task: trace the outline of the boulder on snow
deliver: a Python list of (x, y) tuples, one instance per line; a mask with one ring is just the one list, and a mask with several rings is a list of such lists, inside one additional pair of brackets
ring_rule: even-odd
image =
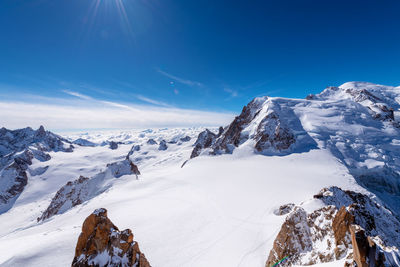
[(73, 267), (78, 267), (97, 266), (101, 267), (105, 266), (114, 267), (151, 267), (145, 256), (140, 250), (138, 244), (135, 240), (131, 230), (128, 229), (121, 231), (111, 221), (107, 216), (107, 209), (101, 208), (96, 210), (86, 218), (82, 226), (82, 231), (78, 239), (75, 251), (75, 255), (72, 264)]

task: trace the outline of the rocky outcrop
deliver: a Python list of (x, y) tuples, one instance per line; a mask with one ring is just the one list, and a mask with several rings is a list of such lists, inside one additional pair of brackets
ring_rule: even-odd
[(256, 143), (255, 147), (258, 152), (261, 152), (267, 150), (283, 151), (289, 149), (291, 145), (295, 143), (296, 141), (295, 137), (290, 128), (286, 126), (275, 112), (271, 112), (271, 113), (264, 117), (258, 126), (257, 133), (255, 137)]
[(189, 158), (193, 158), (199, 156), (202, 150), (209, 148), (214, 144), (217, 137), (217, 134), (214, 133), (207, 129), (206, 130), (200, 133), (195, 143), (194, 144), (194, 148), (191, 154), (191, 157)]
[(150, 138), (152, 139), (148, 139), (147, 144), (152, 145), (158, 144), (157, 143), (154, 139)]
[(264, 97), (262, 98), (256, 98), (244, 107), (240, 115), (236, 117), (230, 125), (224, 128), (220, 127), (218, 134), (211, 134), (206, 131), (199, 135), (192, 153), (191, 158), (198, 156), (204, 151), (209, 154), (216, 155), (223, 153), (232, 153), (234, 149), (246, 143), (253, 147), (255, 152), (266, 155), (282, 155), (294, 152), (304, 152), (317, 147), (316, 143), (303, 128), (299, 119), (292, 109), (287, 104), (280, 100)]
[(167, 150), (168, 147), (166, 142), (165, 140), (161, 140), (159, 144), (158, 150), (163, 151)]
[(136, 165), (132, 163), (129, 159), (125, 159), (125, 160), (107, 164), (106, 170), (90, 178), (81, 176), (77, 179), (73, 181), (69, 181), (67, 184), (60, 188), (52, 199), (50, 204), (48, 207), (37, 220), (40, 221), (47, 219), (57, 214), (61, 214), (74, 207), (81, 204), (86, 201), (91, 199), (107, 190), (112, 185), (108, 181), (113, 178), (118, 178), (124, 175), (139, 175), (140, 173)]
[(81, 138), (79, 138), (75, 140), (71, 143), (81, 146), (90, 147), (94, 147), (98, 145), (88, 140)]
[(26, 149), (25, 151), (14, 156), (13, 162), (0, 171), (0, 214), (10, 209), (18, 197), (22, 192), (27, 184), (28, 180), (27, 170), (28, 166), (32, 164), (32, 160), (34, 156), (32, 152)]
[[(377, 200), (360, 193), (342, 190), (338, 187), (324, 188), (319, 194), (315, 195), (315, 199), (321, 200), (327, 206), (308, 213), (300, 206), (295, 206), (287, 216), (275, 240), (265, 265), (269, 267), (283, 258), (289, 256), (280, 266), (305, 265), (334, 261), (345, 258), (346, 266), (352, 266), (353, 262), (359, 266), (395, 266), (400, 258), (400, 220)], [(288, 205), (279, 210), (287, 210)]]
[(109, 142), (109, 147), (111, 150), (115, 150), (118, 149), (118, 143), (114, 141), (110, 141), (112, 142)]
[(21, 129), (15, 130), (9, 130), (5, 128), (0, 129), (0, 157), (4, 156), (11, 153), (16, 153), (24, 150), (28, 148), (28, 147), (32, 147), (38, 150), (47, 152), (52, 151), (57, 151), (72, 152), (73, 147), (69, 141), (49, 131), (46, 131), (42, 125), (36, 131), (29, 127)]
[(72, 264), (73, 267), (103, 266), (116, 267), (151, 267), (145, 256), (140, 250), (138, 244), (135, 240), (131, 230), (128, 229), (121, 231), (111, 221), (107, 216), (107, 210), (103, 208), (95, 210), (90, 216), (88, 216), (85, 220), (82, 227), (82, 231), (78, 239), (75, 251), (75, 255)]
[(33, 148), (28, 148), (22, 152), (14, 153), (2, 158), (6, 164), (0, 171), (0, 214), (10, 209), (13, 205), (19, 196), (23, 191), (28, 182), (28, 174), (35, 175), (44, 173), (47, 169), (46, 167), (33, 170), (29, 171), (29, 166), (32, 164), (32, 160), (35, 158), (41, 161), (46, 161), (50, 159), (50, 155), (44, 152), (37, 150)]
[(385, 266), (385, 257), (383, 253), (377, 249), (377, 246), (373, 239), (365, 234), (365, 232), (360, 226), (356, 225), (351, 225), (349, 229), (350, 230), (353, 250), (353, 257), (354, 261), (358, 267), (367, 267), (372, 266), (381, 267)]
[(28, 182), (28, 174), (37, 175), (44, 173), (48, 168), (27, 171), (34, 158), (42, 162), (50, 160), (50, 155), (45, 152), (56, 151), (72, 152), (73, 147), (69, 141), (55, 134), (45, 130), (41, 125), (38, 130), (34, 130), (29, 127), (23, 129), (13, 130), (9, 130), (5, 128), (0, 128), (0, 214), (10, 209), (24, 189)]
[(332, 220), (336, 214), (336, 210), (333, 206), (328, 206), (317, 210), (310, 214), (300, 207), (295, 207), (293, 211), (288, 215), (283, 225), (274, 242), (273, 248), (270, 252), (267, 260), (266, 267), (271, 266), (285, 257), (289, 256), (287, 260), (279, 266), (291, 266), (295, 264), (302, 265), (310, 265), (323, 262), (328, 262), (335, 259), (333, 251), (334, 247), (333, 240), (333, 234), (331, 230), (331, 224)]
[(274, 210), (274, 214), (278, 216), (285, 215), (292, 211), (295, 206), (295, 204), (291, 203), (287, 204), (285, 204), (280, 206), (278, 209)]
[(190, 136), (187, 136), (180, 138), (180, 141), (183, 142), (187, 142), (191, 140), (191, 137)]

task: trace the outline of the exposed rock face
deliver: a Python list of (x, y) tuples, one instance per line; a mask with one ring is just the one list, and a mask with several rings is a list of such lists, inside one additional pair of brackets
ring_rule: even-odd
[(287, 216), (269, 254), (266, 266), (270, 266), (288, 255), (290, 257), (279, 266), (306, 265), (333, 261), (346, 258), (346, 266), (350, 266), (353, 261), (359, 266), (395, 266), (400, 258), (400, 221), (392, 212), (373, 199), (365, 195), (351, 191), (345, 191), (335, 187), (324, 189), (314, 197), (323, 201), (327, 206), (309, 213), (297, 205)]
[(167, 141), (164, 140), (160, 141), (160, 142), (158, 150), (162, 151), (167, 150), (168, 147), (166, 142)]
[(218, 136), (209, 130), (207, 128), (206, 130), (200, 133), (194, 145), (194, 148), (191, 154), (191, 158), (197, 157), (201, 152), (204, 149), (209, 148), (214, 144), (217, 137)]
[(37, 220), (40, 221), (47, 219), (57, 214), (62, 214), (71, 208), (80, 204), (100, 194), (109, 188), (111, 184), (106, 182), (113, 178), (118, 178), (124, 175), (130, 175), (132, 174), (139, 175), (140, 173), (136, 165), (132, 163), (129, 159), (125, 159), (125, 160), (108, 164), (106, 170), (90, 178), (81, 176), (77, 179), (73, 181), (70, 181), (65, 185), (59, 189), (53, 198), (49, 206)]
[(335, 242), (335, 246), (336, 246), (334, 251), (336, 259), (339, 259), (345, 256), (346, 252), (350, 245), (349, 238), (349, 228), (354, 222), (354, 216), (349, 212), (347, 210), (343, 205), (334, 218), (332, 222), (332, 230), (334, 234)]
[(328, 206), (308, 214), (302, 207), (295, 207), (293, 211), (289, 214), (284, 223), (274, 242), (273, 248), (270, 253), (265, 267), (270, 266), (287, 256), (291, 256), (286, 261), (280, 264), (280, 266), (292, 266), (293, 264), (306, 265), (310, 265), (318, 263), (331, 261), (335, 259), (333, 252), (334, 244), (332, 244), (333, 234), (331, 231), (331, 222), (336, 213), (336, 209), (332, 206)]
[(45, 130), (43, 126), (39, 126), (41, 127), (36, 131), (29, 127), (21, 129), (15, 130), (9, 130), (3, 127), (0, 131), (0, 158), (8, 154), (13, 153), (19, 152), (31, 146), (32, 147), (38, 150), (47, 152), (52, 151), (57, 151), (72, 152), (73, 148), (69, 141), (51, 132)]
[(291, 130), (286, 126), (282, 122), (279, 117), (276, 113), (272, 112), (265, 117), (260, 123), (257, 130), (256, 140), (257, 142), (255, 146), (256, 150), (260, 152), (267, 150), (274, 150), (281, 151), (289, 149), (290, 146), (296, 142), (295, 137)]
[[(5, 128), (0, 128), (0, 214), (10, 209), (24, 189), (28, 182), (28, 169), (34, 158), (40, 161), (48, 161), (52, 157), (46, 152), (57, 151), (72, 152), (73, 146), (65, 139), (48, 131), (46, 131), (42, 125), (38, 130), (34, 130), (28, 127), (23, 129), (15, 130), (9, 130)], [(45, 172), (47, 168), (35, 170), (29, 170), (30, 175), (37, 175)]]
[(251, 144), (256, 153), (271, 155), (280, 155), (295, 152), (302, 152), (307, 151), (316, 147), (316, 143), (307, 133), (303, 128), (300, 121), (291, 108), (281, 101), (265, 97), (261, 98), (256, 98), (244, 107), (240, 115), (236, 117), (230, 125), (224, 128), (220, 127), (218, 134), (210, 134), (210, 132), (203, 132), (198, 138), (193, 149), (191, 158), (198, 156), (204, 150), (213, 155), (224, 153), (232, 153), (234, 149), (245, 143)]
[(13, 162), (0, 171), (0, 214), (10, 209), (18, 197), (22, 192), (27, 184), (28, 180), (27, 172), (28, 166), (32, 164), (32, 160), (34, 157), (33, 153), (29, 150), (26, 150), (22, 153), (18, 154), (13, 157)]
[(384, 261), (385, 263), (385, 257), (383, 253), (377, 248), (376, 244), (371, 237), (367, 237), (364, 230), (360, 226), (356, 225), (351, 225), (350, 229), (352, 241), (353, 253), (354, 262), (357, 264), (357, 267), (362, 267), (377, 266), (375, 267), (385, 266)]
[(96, 210), (88, 217), (85, 220), (82, 227), (82, 231), (79, 237), (75, 251), (75, 256), (72, 263), (72, 267), (104, 266), (117, 267), (150, 267), (149, 263), (142, 252), (140, 251), (138, 243), (133, 240), (134, 237), (130, 229), (128, 229), (121, 231), (113, 224), (107, 216), (107, 210), (103, 208)]

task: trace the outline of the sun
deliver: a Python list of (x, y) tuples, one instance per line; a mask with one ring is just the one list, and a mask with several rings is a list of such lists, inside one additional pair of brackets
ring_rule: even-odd
[(123, 24), (130, 34), (133, 34), (132, 26), (128, 16), (126, 7), (124, 2), (127, 2), (123, 0), (94, 0), (91, 4), (89, 10), (88, 19), (89, 17), (89, 27), (91, 28), (95, 21), (98, 17), (100, 12), (98, 11), (105, 11), (101, 13), (111, 13), (115, 12), (121, 20)]

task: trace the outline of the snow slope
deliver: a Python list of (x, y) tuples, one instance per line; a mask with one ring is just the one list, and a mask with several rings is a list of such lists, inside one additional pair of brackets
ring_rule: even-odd
[[(121, 228), (131, 228), (150, 262), (155, 266), (263, 266), (269, 250), (283, 218), (275, 216), (273, 210), (283, 203), (290, 202), (297, 203), (310, 197), (322, 187), (334, 184), (347, 188), (352, 188), (357, 186), (347, 172), (327, 151), (316, 150), (305, 155), (295, 154), (285, 157), (266, 157), (258, 155), (227, 155), (216, 158), (207, 157), (195, 159), (182, 168), (174, 164), (168, 164), (143, 174), (138, 181), (134, 176), (122, 176), (111, 189), (86, 203), (40, 224), (35, 223), (40, 211), (31, 206), (32, 211), (28, 212), (26, 206), (18, 207), (1, 216), (2, 221), (12, 221), (12, 226), (2, 228), (0, 235), (0, 250), (8, 252), (0, 255), (0, 261), (6, 266), (26, 264), (33, 266), (54, 266), (54, 261), (60, 266), (68, 266), (71, 262), (82, 222), (95, 208), (104, 207), (109, 210), (109, 217)], [(21, 227), (15, 231), (4, 231), (4, 228), (15, 229), (17, 225)], [(45, 206), (45, 201), (38, 201), (36, 205)], [(23, 210), (30, 214), (21, 217)], [(298, 163), (304, 167), (299, 170)]]

